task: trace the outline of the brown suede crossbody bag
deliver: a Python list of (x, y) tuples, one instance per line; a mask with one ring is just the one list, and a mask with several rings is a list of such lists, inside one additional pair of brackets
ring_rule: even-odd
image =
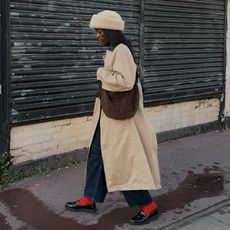
[(132, 89), (128, 91), (116, 92), (106, 90), (100, 87), (99, 88), (97, 92), (96, 96), (100, 98), (101, 102), (102, 109), (106, 116), (113, 119), (118, 120), (123, 120), (128, 119), (134, 116), (139, 106), (139, 92), (137, 83), (138, 81), (138, 74), (136, 74), (136, 80), (134, 85)]

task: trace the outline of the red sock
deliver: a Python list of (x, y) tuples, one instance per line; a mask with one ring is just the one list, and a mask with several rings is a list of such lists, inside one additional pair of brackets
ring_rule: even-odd
[(79, 201), (79, 204), (82, 206), (84, 206), (92, 204), (94, 201), (86, 197), (82, 197)]
[(152, 202), (152, 203), (142, 208), (142, 211), (146, 214), (144, 215), (149, 215), (153, 210), (157, 208), (157, 204), (154, 202)]

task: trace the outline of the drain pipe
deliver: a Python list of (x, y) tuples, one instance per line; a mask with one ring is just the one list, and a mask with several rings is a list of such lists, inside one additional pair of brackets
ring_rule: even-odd
[(224, 59), (223, 68), (223, 79), (222, 84), (223, 88), (223, 92), (221, 96), (220, 102), (219, 119), (220, 124), (221, 128), (221, 130), (225, 130), (227, 129), (227, 125), (225, 117), (225, 112), (226, 94), (226, 76), (227, 58), (227, 39), (228, 21), (227, 17), (228, 15), (228, 0), (225, 0), (225, 20), (224, 37), (224, 44), (223, 61)]
[(139, 47), (139, 79), (141, 83), (143, 92), (144, 92), (144, 23), (145, 25), (144, 18), (145, 2), (146, 1), (142, 0), (140, 2), (140, 8), (141, 6), (140, 13), (140, 23), (139, 40), (140, 38)]

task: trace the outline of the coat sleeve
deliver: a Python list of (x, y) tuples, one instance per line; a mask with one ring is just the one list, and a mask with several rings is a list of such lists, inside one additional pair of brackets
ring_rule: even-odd
[(111, 70), (106, 68), (107, 67), (100, 67), (97, 71), (97, 79), (101, 81), (103, 89), (111, 91), (127, 91), (132, 89), (135, 82), (136, 76), (136, 65), (133, 59), (133, 57), (128, 47), (124, 45), (119, 45), (119, 46), (115, 52), (115, 58), (114, 62), (113, 67)]

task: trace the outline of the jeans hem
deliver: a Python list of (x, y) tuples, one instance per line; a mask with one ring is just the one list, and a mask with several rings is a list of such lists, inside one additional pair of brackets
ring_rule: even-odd
[(142, 204), (128, 204), (130, 208), (131, 207), (137, 207), (146, 206), (152, 203), (154, 201), (150, 201), (148, 202), (146, 204), (146, 202)]
[(104, 199), (102, 200), (97, 199), (92, 196), (85, 194), (84, 195), (84, 196), (92, 200), (97, 203), (103, 203), (104, 201)]

